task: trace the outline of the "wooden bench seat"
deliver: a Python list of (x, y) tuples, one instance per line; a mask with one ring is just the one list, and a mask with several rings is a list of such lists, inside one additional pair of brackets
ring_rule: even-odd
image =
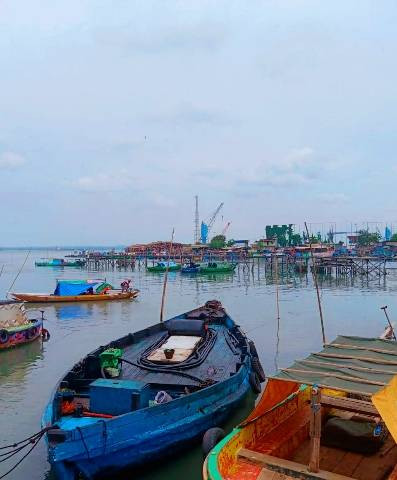
[[(348, 477), (330, 472), (321, 470), (318, 472), (309, 472), (307, 466), (305, 465), (273, 456), (242, 448), (238, 454), (239, 457), (254, 463), (261, 464), (264, 468), (264, 472), (261, 471), (262, 478), (266, 479), (265, 473), (267, 474), (266, 469), (283, 475), (287, 478), (300, 478), (310, 480), (351, 480), (351, 477)], [(273, 480), (271, 476), (269, 478)]]

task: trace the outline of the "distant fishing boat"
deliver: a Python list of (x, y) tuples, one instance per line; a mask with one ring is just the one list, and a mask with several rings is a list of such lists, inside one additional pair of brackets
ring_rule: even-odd
[(77, 478), (93, 479), (98, 474), (111, 478), (122, 468), (148, 463), (170, 455), (203, 437), (207, 444), (219, 436), (219, 426), (251, 389), (258, 393), (263, 374), (254, 346), (217, 301), (211, 301), (201, 307), (135, 333), (131, 333), (92, 352), (75, 365), (58, 383), (43, 416), (42, 422), (43, 428), (49, 428), (46, 434), (49, 454), (49, 460), (61, 480), (73, 480)]
[(200, 264), (199, 274), (200, 273), (233, 273), (237, 265), (237, 263), (227, 262), (220, 262), (210, 261), (212, 262), (208, 262)]
[(43, 329), (43, 318), (33, 319), (28, 319), (23, 303), (11, 300), (0, 301), (0, 350), (11, 348), (31, 342), (39, 338), (43, 335), (47, 336), (48, 334), (47, 330)]
[(136, 298), (139, 292), (137, 289), (127, 289), (127, 291), (120, 290), (116, 290), (107, 282), (100, 280), (58, 280), (55, 290), (53, 294), (29, 293), (11, 293), (12, 297), (16, 300), (35, 303), (73, 302), (98, 301), (110, 301), (115, 300)]
[(39, 261), (35, 261), (35, 266), (40, 267), (82, 267), (84, 266), (86, 262), (82, 260), (69, 261), (62, 259), (56, 258), (52, 258), (54, 259), (42, 259)]
[(167, 269), (167, 265), (168, 267), (168, 271), (177, 271), (181, 269), (181, 264), (176, 263), (173, 261), (160, 261), (156, 263), (156, 265), (151, 266), (147, 266), (147, 270), (150, 272), (165, 272)]
[(397, 459), (396, 452), (397, 430), (396, 406), (397, 398), (397, 342), (372, 338), (339, 336), (336, 340), (325, 345), (322, 351), (309, 355), (306, 359), (296, 361), (291, 367), (281, 369), (279, 373), (269, 379), (262, 397), (251, 414), (210, 452), (205, 461), (203, 469), (203, 480), (277, 479), (282, 480), (304, 479), (343, 480), (397, 480)]
[(199, 273), (200, 269), (200, 264), (198, 263), (191, 262), (182, 266), (181, 272), (183, 273), (194, 274)]

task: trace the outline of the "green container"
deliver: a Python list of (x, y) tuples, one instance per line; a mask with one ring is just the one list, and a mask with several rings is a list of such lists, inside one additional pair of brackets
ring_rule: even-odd
[(118, 369), (120, 361), (119, 359), (122, 357), (122, 353), (123, 353), (122, 349), (116, 348), (109, 348), (102, 352), (99, 356), (100, 360), (101, 368), (107, 368)]

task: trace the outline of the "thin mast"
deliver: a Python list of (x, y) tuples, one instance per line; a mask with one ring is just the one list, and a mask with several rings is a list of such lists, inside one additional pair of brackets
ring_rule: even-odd
[(168, 255), (168, 259), (166, 267), (163, 285), (162, 295), (161, 304), (160, 318), (160, 322), (163, 322), (164, 305), (165, 299), (166, 289), (168, 277), (169, 265), (173, 245), (174, 235), (174, 229), (173, 227), (170, 245)]
[(322, 308), (320, 295), (319, 290), (316, 267), (313, 251), (312, 245), (306, 221), (304, 223), (309, 242), (312, 264), (312, 271), (316, 289), (318, 305), (320, 317), (322, 333), (323, 340), (323, 344), (326, 344), (325, 332), (324, 325)]

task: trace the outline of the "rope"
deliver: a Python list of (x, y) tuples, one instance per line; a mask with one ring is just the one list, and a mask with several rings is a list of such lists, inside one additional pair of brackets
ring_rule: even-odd
[(41, 439), (44, 435), (51, 427), (47, 427), (21, 441), (6, 446), (0, 447), (1, 450), (9, 449), (13, 449), (13, 450), (1, 454), (0, 456), (3, 457), (0, 462), (4, 462), (20, 452), (27, 447), (32, 444), (31, 448), (10, 468), (7, 472), (0, 476), (0, 480), (4, 478), (15, 470), (22, 462), (33, 450), (37, 445)]
[[(29, 250), (23, 263), (17, 274), (8, 290), (7, 295), (9, 294), (17, 279), (22, 271), (23, 267), (24, 267), (31, 252), (30, 250)], [(1, 476), (0, 479), (2, 478)]]

